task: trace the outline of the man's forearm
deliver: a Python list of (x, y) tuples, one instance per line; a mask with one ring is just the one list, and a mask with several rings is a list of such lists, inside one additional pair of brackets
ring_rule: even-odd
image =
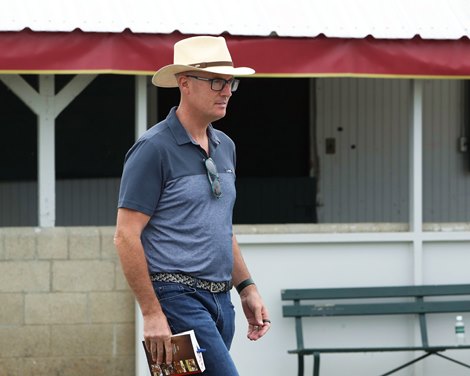
[(115, 243), (120, 260), (122, 269), (127, 281), (137, 300), (141, 309), (143, 315), (157, 314), (161, 313), (161, 308), (152, 286), (148, 272), (148, 268), (140, 238), (136, 239), (130, 239), (121, 234), (117, 234), (115, 238)]
[(236, 286), (245, 279), (250, 278), (250, 274), (246, 264), (241, 253), (241, 251), (237, 241), (235, 235), (233, 235), (232, 240), (233, 262), (232, 281), (234, 286)]
[(248, 281), (251, 277), (250, 273), (242, 255), (241, 250), (236, 239), (235, 235), (233, 235), (232, 242), (233, 256), (234, 260), (234, 264), (232, 274), (232, 282), (235, 287), (238, 287), (242, 282), (246, 281), (248, 282), (244, 288), (248, 290), (256, 286), (251, 282), (253, 281)]

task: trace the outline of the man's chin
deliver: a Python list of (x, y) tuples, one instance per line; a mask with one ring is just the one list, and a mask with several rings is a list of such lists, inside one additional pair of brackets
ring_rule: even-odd
[(217, 111), (214, 115), (214, 119), (211, 121), (216, 121), (221, 119), (226, 116), (226, 112), (225, 110), (223, 111)]

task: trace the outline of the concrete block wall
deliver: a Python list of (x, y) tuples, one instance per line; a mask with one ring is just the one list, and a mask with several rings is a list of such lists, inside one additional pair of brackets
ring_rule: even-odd
[(0, 376), (49, 376), (53, 375), (64, 376), (128, 376), (134, 374), (135, 365), (134, 354), (134, 300), (122, 273), (113, 242), (114, 227), (27, 228), (0, 228)]

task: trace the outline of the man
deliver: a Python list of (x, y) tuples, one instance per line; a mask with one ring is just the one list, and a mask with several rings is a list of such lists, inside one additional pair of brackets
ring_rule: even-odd
[(120, 190), (115, 241), (125, 276), (140, 306), (143, 315), (145, 344), (157, 364), (172, 363), (170, 336), (179, 332), (194, 329), (200, 346), (205, 349), (204, 356), (207, 375), (229, 376), (239, 375), (229, 353), (234, 331), (234, 310), (230, 298), (232, 284), (237, 288), (248, 324), (248, 339), (255, 340), (261, 338), (270, 328), (269, 314), (251, 277), (232, 229), (232, 212), (235, 199), (235, 148), (232, 140), (222, 132), (213, 128), (211, 123), (225, 116), (229, 98), (239, 85), (234, 76), (252, 74), (254, 70), (244, 67), (234, 68), (224, 37), (201, 36), (184, 39), (174, 45), (174, 64), (163, 67), (155, 73), (152, 82), (159, 87), (180, 87), (180, 104), (171, 110), (167, 118), (147, 131), (128, 152), (126, 156)]

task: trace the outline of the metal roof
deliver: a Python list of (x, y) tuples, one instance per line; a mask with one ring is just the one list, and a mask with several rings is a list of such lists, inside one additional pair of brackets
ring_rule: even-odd
[(206, 34), (217, 35), (226, 32), (232, 35), (249, 36), (316, 37), (322, 34), (330, 38), (364, 38), (370, 36), (379, 39), (410, 39), (418, 35), (423, 39), (458, 39), (470, 36), (470, 0), (274, 0), (140, 0), (0, 0), (0, 31), (18, 31), (29, 28), (34, 31), (68, 32), (77, 29), (87, 32), (108, 32), (119, 33), (127, 29), (135, 33), (167, 34), (176, 31), (186, 34)]

